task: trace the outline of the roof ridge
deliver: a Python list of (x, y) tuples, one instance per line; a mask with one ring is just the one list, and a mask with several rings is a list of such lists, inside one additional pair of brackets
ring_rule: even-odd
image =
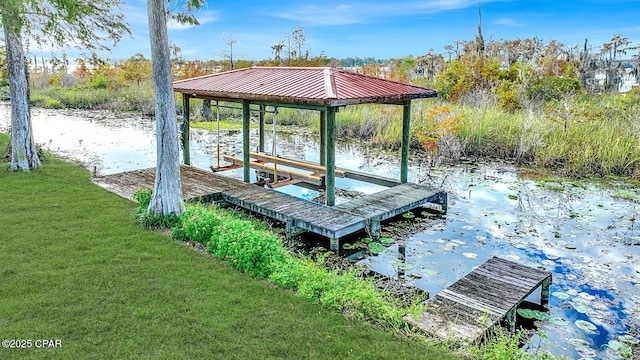
[(335, 81), (334, 72), (332, 68), (324, 68), (323, 71), (325, 89), (325, 93), (328, 99), (333, 99), (337, 98), (337, 89)]

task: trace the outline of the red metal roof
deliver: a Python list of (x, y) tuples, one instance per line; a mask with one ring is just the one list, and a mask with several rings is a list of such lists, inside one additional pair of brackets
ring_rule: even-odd
[(174, 91), (196, 97), (224, 100), (246, 100), (287, 104), (323, 106), (339, 106), (368, 103), (396, 103), (421, 98), (436, 97), (436, 91), (429, 89), (374, 77), (340, 69), (324, 67), (251, 67), (182, 80), (174, 82)]

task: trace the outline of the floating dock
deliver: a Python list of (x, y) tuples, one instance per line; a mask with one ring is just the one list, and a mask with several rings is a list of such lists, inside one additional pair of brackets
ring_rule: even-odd
[(487, 332), (505, 319), (513, 331), (515, 324), (517, 307), (535, 290), (541, 286), (541, 294), (540, 305), (545, 305), (548, 301), (552, 274), (550, 272), (526, 266), (494, 256), (428, 301), (428, 310), (417, 319), (410, 315), (406, 316), (406, 320), (426, 333), (444, 339), (453, 339), (463, 342), (474, 343), (480, 341)]
[[(234, 205), (285, 223), (288, 235), (301, 231), (309, 231), (329, 238), (332, 250), (339, 250), (339, 238), (366, 228), (374, 237), (380, 234), (380, 222), (420, 206), (430, 203), (438, 204), (446, 211), (446, 193), (421, 185), (406, 183), (389, 188), (377, 193), (365, 196), (337, 206), (328, 206), (302, 199), (270, 189), (244, 182), (190, 166), (182, 165), (181, 170), (183, 197), (188, 201), (215, 202)], [(98, 177), (93, 179), (94, 183), (125, 198), (132, 199), (135, 191), (153, 188), (155, 176), (155, 168), (148, 168)]]

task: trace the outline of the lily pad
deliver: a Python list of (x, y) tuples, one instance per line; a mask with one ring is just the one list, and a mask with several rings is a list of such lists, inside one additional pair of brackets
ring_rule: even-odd
[(640, 340), (637, 338), (631, 335), (622, 335), (617, 337), (618, 340), (631, 345), (636, 345), (640, 344)]
[(587, 305), (577, 304), (579, 305), (575, 305), (574, 308), (577, 312), (584, 314), (588, 313), (591, 310), (590, 307), (586, 306)]
[(379, 241), (384, 244), (389, 244), (393, 243), (394, 240), (392, 238), (384, 237), (382, 238), (380, 238)]
[(529, 319), (544, 320), (550, 317), (549, 316), (549, 315), (543, 312), (535, 310), (523, 308), (519, 308), (518, 310), (517, 308), (517, 313), (524, 318)]
[(623, 355), (623, 356), (630, 355), (632, 354), (632, 350), (630, 346), (627, 344), (621, 341), (617, 340), (610, 340), (607, 345), (610, 351), (616, 354)]
[(343, 249), (347, 250), (354, 249), (355, 245), (353, 244), (347, 243), (345, 243), (342, 245)]
[(413, 268), (414, 266), (411, 264), (405, 263), (403, 263), (398, 265), (398, 269), (403, 270), (408, 270)]
[(375, 242), (373, 242), (369, 244), (369, 249), (372, 253), (377, 254), (385, 250), (387, 248), (382, 245), (382, 244)]
[(368, 238), (364, 238), (361, 240), (365, 243), (367, 243), (367, 244), (372, 242), (373, 240), (374, 239), (370, 238), (366, 237)]
[(590, 345), (591, 344), (587, 341), (583, 339), (577, 338), (570, 338), (572, 339), (568, 339), (567, 342), (575, 347), (589, 347)]
[(508, 197), (511, 200), (518, 200), (518, 196), (513, 194), (509, 194)]
[(567, 320), (561, 317), (551, 317), (550, 319), (549, 317), (549, 322), (552, 324), (560, 326), (568, 326), (569, 324)]
[(411, 219), (415, 218), (415, 214), (411, 212), (407, 212), (403, 214), (402, 217), (406, 219)]
[(553, 292), (551, 295), (561, 300), (566, 300), (570, 298), (570, 297), (571, 296), (564, 292), (559, 292)]
[(435, 276), (438, 272), (434, 270), (428, 269), (425, 269), (421, 270), (422, 275), (424, 275), (426, 277), (430, 277)]
[(592, 334), (596, 332), (597, 328), (593, 323), (583, 320), (576, 320), (575, 323), (576, 326), (586, 332)]

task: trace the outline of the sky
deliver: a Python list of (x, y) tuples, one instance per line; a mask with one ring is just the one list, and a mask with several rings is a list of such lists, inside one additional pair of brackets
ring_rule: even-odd
[[(233, 59), (258, 60), (274, 58), (271, 46), (280, 42), (298, 26), (303, 28), (306, 40), (302, 49), (308, 49), (311, 56), (324, 55), (331, 58), (368, 57), (383, 59), (423, 55), (431, 50), (445, 55), (445, 46), (461, 41), (475, 39), (479, 20), (477, 0), (434, 0), (412, 1), (363, 0), (353, 1), (316, 0), (286, 1), (277, 0), (263, 1), (236, 0), (232, 1), (210, 1), (196, 14), (201, 26), (186, 26), (172, 22), (168, 24), (170, 41), (180, 48), (184, 59), (221, 60), (227, 58), (230, 51), (228, 42), (233, 41)], [(610, 40), (614, 34), (622, 34), (631, 40), (633, 44), (640, 45), (640, 0), (553, 0), (482, 0), (480, 4), (482, 17), (482, 30), (485, 40), (511, 40), (537, 37), (545, 42), (552, 39), (567, 45), (582, 45), (587, 38), (591, 46), (597, 47)], [(142, 0), (125, 0), (124, 11), (133, 33), (131, 38), (125, 38), (109, 53), (100, 53), (102, 57), (116, 60), (128, 58), (138, 53), (150, 58), (146, 3)], [(68, 52), (73, 57), (74, 50)]]

